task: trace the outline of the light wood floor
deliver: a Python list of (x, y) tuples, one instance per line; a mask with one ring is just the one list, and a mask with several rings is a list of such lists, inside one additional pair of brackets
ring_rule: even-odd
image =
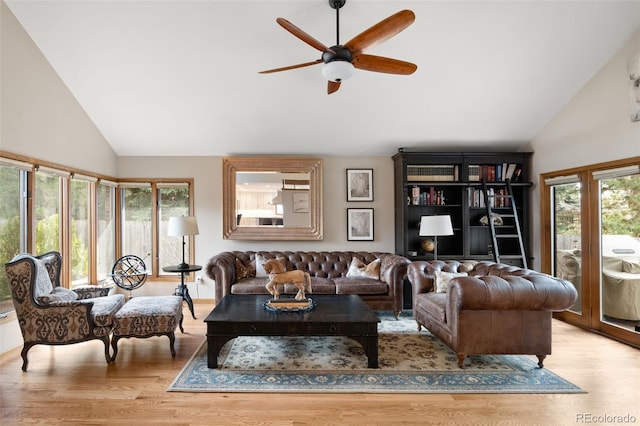
[(597, 416), (634, 416), (636, 424), (640, 424), (640, 350), (554, 320), (553, 354), (545, 360), (545, 366), (588, 392), (584, 394), (447, 394), (261, 394), (169, 393), (165, 390), (201, 342), (205, 340), (205, 317), (211, 306), (196, 304), (197, 320), (193, 320), (185, 308), (185, 334), (176, 333), (176, 359), (171, 358), (167, 337), (120, 340), (118, 360), (110, 366), (105, 363), (102, 342), (96, 341), (59, 347), (37, 346), (31, 349), (29, 371), (22, 373), (19, 348), (0, 357), (0, 425), (25, 424), (142, 425), (159, 424), (182, 425), (330, 425), (469, 424), (531, 424), (570, 425), (595, 422)]

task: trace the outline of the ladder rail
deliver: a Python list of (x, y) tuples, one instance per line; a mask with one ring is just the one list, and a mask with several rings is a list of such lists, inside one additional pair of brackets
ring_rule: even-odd
[[(485, 206), (488, 222), (488, 226), (493, 247), (493, 255), (495, 263), (502, 263), (502, 258), (507, 256), (502, 256), (498, 239), (503, 239), (510, 238), (518, 240), (518, 245), (519, 255), (512, 255), (508, 257), (519, 259), (525, 269), (528, 268), (522, 233), (520, 226), (520, 222), (514, 197), (510, 179), (506, 179), (506, 184), (507, 194), (495, 195), (494, 191), (488, 187), (487, 183), (483, 178), (482, 183)], [(516, 233), (508, 234), (497, 234), (495, 225), (492, 216), (493, 210), (496, 206), (495, 199), (505, 199), (509, 201), (511, 213), (500, 216), (513, 220), (513, 227)]]
[(497, 249), (498, 245), (496, 234), (495, 226), (491, 216), (492, 211), (491, 206), (492, 198), (489, 194), (489, 189), (487, 185), (485, 180), (482, 181), (483, 187), (483, 194), (488, 223), (492, 244), (494, 261), (497, 263), (500, 263), (499, 252)]
[(519, 216), (517, 210), (510, 179), (506, 180), (508, 195), (511, 202), (512, 213), (514, 217), (514, 222), (518, 238), (519, 248), (522, 262), (525, 269), (528, 269), (527, 261), (526, 256), (524, 244), (522, 236), (522, 232), (520, 227), (520, 223)]

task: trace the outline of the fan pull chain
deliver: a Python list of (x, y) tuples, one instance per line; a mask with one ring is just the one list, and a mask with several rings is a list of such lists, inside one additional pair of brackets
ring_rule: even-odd
[(336, 7), (336, 45), (338, 46), (340, 45), (339, 34), (339, 13), (340, 7)]

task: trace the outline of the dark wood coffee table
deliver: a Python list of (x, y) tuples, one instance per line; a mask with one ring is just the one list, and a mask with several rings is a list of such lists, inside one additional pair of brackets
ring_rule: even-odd
[(273, 312), (264, 308), (263, 303), (270, 299), (271, 295), (226, 295), (204, 320), (207, 325), (208, 361), (208, 368), (218, 368), (218, 354), (226, 342), (239, 336), (346, 336), (361, 344), (368, 358), (368, 368), (378, 368), (378, 338), (377, 323), (381, 321), (372, 310), (356, 295), (310, 295), (317, 304), (313, 310), (305, 312)]

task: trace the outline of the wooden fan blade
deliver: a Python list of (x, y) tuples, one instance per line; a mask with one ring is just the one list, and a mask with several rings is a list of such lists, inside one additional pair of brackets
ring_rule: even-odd
[(311, 62), (304, 63), (273, 69), (262, 71), (258, 73), (264, 74), (277, 72), (289, 70), (318, 64), (323, 62), (321, 58)]
[(416, 71), (417, 67), (416, 65), (412, 63), (390, 58), (372, 55), (363, 54), (359, 54), (354, 56), (352, 63), (354, 67), (360, 69), (368, 71), (379, 72), (393, 74), (409, 75)]
[(415, 14), (410, 10), (402, 10), (378, 23), (356, 36), (344, 45), (347, 48), (354, 54), (362, 51), (367, 48), (371, 47), (388, 39), (394, 36), (406, 28), (414, 22), (415, 18)]
[(340, 87), (341, 83), (339, 82), (328, 81), (327, 93), (330, 94), (331, 94), (337, 91)]
[(309, 45), (322, 52), (329, 51), (335, 53), (321, 42), (312, 37), (301, 29), (293, 24), (287, 20), (283, 18), (277, 18), (276, 21), (279, 24), (285, 29), (295, 36)]

